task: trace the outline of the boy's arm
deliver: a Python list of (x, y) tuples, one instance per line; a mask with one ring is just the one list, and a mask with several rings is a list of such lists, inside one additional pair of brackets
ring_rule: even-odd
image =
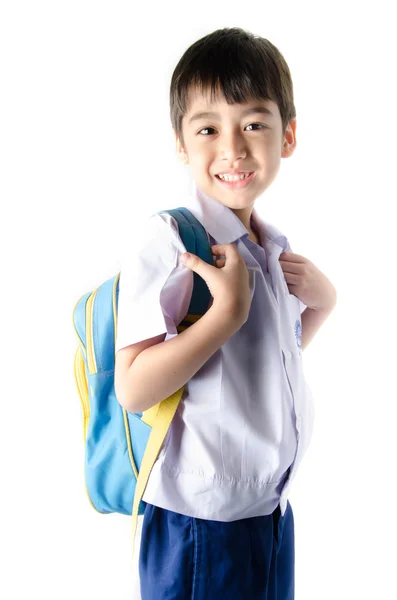
[(317, 332), (334, 308), (334, 306), (330, 307), (330, 308), (314, 310), (314, 309), (307, 308), (301, 313), (302, 332), (301, 345), (303, 351), (312, 340)]
[[(195, 374), (222, 345), (241, 327), (242, 323), (231, 315), (212, 305), (208, 311), (197, 321), (172, 339), (158, 343), (147, 348), (138, 354), (132, 363), (118, 379), (118, 385), (116, 395), (118, 402), (129, 412), (143, 412), (173, 394), (189, 381)], [(116, 364), (118, 354), (124, 350), (122, 348), (116, 355)]]

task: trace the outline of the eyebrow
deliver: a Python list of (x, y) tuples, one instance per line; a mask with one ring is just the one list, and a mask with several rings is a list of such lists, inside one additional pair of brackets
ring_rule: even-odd
[[(274, 116), (271, 110), (263, 106), (257, 106), (251, 107), (246, 109), (242, 114), (244, 116), (255, 113), (259, 113)], [(200, 112), (195, 114), (190, 118), (188, 122), (189, 124), (197, 120), (204, 118), (219, 118), (220, 114), (216, 112), (210, 111), (205, 112)]]

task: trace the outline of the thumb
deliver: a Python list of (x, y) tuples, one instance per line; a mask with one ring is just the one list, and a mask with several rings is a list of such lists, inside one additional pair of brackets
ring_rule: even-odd
[[(186, 266), (191, 267), (192, 265), (191, 266), (192, 259), (194, 255), (190, 253), (186, 252), (185, 251), (182, 255), (182, 261)], [(196, 258), (198, 258), (197, 256)]]
[(201, 259), (201, 258), (196, 255), (191, 253), (186, 252), (182, 254), (182, 260), (183, 264), (192, 270), (197, 272), (201, 271), (207, 267), (207, 263)]

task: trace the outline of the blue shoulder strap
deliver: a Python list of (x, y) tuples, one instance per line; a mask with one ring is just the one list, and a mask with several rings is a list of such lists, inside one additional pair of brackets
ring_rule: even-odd
[[(213, 266), (213, 257), (206, 231), (202, 225), (192, 213), (186, 207), (180, 207), (175, 209), (159, 211), (155, 214), (167, 213), (174, 217), (178, 223), (180, 236), (188, 252), (190, 252), (198, 256), (203, 260)], [(211, 297), (208, 287), (204, 279), (194, 271), (194, 290), (189, 307), (188, 314), (203, 315), (207, 310)]]

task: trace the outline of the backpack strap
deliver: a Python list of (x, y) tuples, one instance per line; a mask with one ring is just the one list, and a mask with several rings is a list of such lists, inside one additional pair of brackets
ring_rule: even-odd
[[(140, 468), (136, 484), (132, 512), (133, 542), (133, 557), (138, 519), (139, 508), (151, 471), (159, 453), (184, 391), (185, 385), (172, 395), (145, 412), (145, 419), (152, 427)], [(183, 207), (171, 210), (159, 211), (170, 214), (177, 220), (180, 236), (187, 250), (213, 266), (212, 252), (207, 234), (203, 226), (189, 210)], [(212, 298), (205, 280), (194, 271), (193, 290), (188, 313), (178, 328), (178, 331), (184, 330), (204, 315), (208, 309)]]

